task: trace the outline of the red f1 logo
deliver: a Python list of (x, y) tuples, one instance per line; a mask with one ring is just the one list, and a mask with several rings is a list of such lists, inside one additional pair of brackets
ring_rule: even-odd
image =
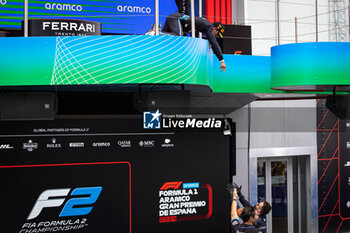
[(164, 183), (160, 190), (176, 189), (178, 189), (183, 182), (182, 181), (179, 181), (175, 182), (168, 182)]

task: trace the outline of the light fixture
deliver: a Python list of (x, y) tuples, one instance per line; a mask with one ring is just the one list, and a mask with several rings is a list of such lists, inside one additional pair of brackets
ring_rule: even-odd
[(224, 118), (225, 124), (223, 134), (226, 136), (230, 136), (232, 135), (230, 123), (228, 121), (226, 117), (225, 120)]

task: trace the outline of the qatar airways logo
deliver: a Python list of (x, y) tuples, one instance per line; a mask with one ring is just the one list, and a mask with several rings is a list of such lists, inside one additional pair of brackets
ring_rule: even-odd
[[(97, 200), (102, 190), (102, 187), (85, 187), (81, 188), (75, 188), (71, 193), (69, 198), (67, 198), (72, 188), (54, 189), (49, 189), (42, 192), (39, 196), (27, 219), (30, 220), (34, 219), (40, 215), (44, 208), (56, 208), (61, 206), (68, 199), (61, 211), (58, 217), (76, 216), (80, 216), (89, 214), (92, 211), (93, 207), (88, 205), (94, 204)], [(84, 197), (74, 198), (74, 196), (79, 196), (82, 195), (89, 197)], [(78, 207), (83, 206), (85, 207)]]

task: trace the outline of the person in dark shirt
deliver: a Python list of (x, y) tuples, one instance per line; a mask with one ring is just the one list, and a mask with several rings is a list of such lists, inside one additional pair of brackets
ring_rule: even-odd
[(249, 207), (245, 207), (240, 215), (241, 220), (242, 218), (243, 224), (240, 224), (238, 217), (237, 210), (237, 192), (236, 188), (234, 188), (232, 197), (231, 212), (231, 219), (232, 233), (261, 233), (261, 232), (258, 228), (254, 227), (259, 217), (257, 212), (255, 208), (251, 206)]
[[(178, 12), (172, 14), (167, 17), (162, 32), (163, 33), (179, 36), (186, 36), (191, 30), (191, 20), (189, 16), (189, 0), (175, 0), (178, 8)], [(217, 40), (216, 35), (221, 37), (224, 31), (224, 27), (221, 23), (217, 22), (211, 24), (207, 19), (199, 17), (195, 17), (195, 26), (196, 30), (200, 32), (205, 34), (212, 48), (214, 53), (221, 63), (220, 67), (221, 71), (226, 71), (226, 65), (222, 53), (221, 49)]]
[(259, 217), (255, 225), (262, 233), (266, 233), (266, 215), (271, 211), (271, 207), (270, 203), (266, 201), (260, 202), (259, 202), (254, 206), (250, 204), (250, 203), (244, 196), (241, 192), (241, 187), (243, 186), (239, 186), (235, 183), (230, 186), (229, 184), (227, 187), (228, 191), (230, 188), (231, 190), (235, 188), (237, 189), (237, 191), (240, 203), (244, 206), (242, 207), (254, 207), (256, 210), (259, 216)]

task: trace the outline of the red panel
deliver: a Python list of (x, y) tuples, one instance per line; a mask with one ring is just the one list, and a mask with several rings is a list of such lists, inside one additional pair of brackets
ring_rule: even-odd
[(207, 0), (206, 3), (206, 16), (207, 20), (209, 20), (212, 24), (214, 21), (214, 0)]
[(221, 18), (220, 13), (221, 9), (220, 11), (220, 1), (222, 0), (215, 0), (215, 22), (219, 22)]
[(232, 4), (231, 0), (226, 0), (226, 24), (232, 24)]
[(221, 16), (221, 20), (218, 21), (222, 23), (222, 24), (226, 24), (227, 17), (226, 14), (226, 0), (221, 0), (221, 4), (220, 2), (221, 6), (220, 8), (221, 10), (220, 14)]

